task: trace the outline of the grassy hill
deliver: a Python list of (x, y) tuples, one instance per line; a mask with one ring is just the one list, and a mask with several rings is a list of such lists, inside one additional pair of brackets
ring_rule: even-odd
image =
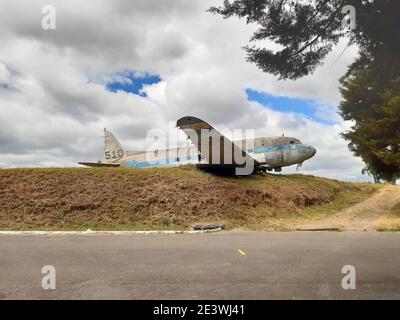
[(377, 186), (370, 184), (356, 184), (305, 175), (279, 175), (261, 174), (242, 178), (220, 177), (202, 172), (191, 166), (177, 168), (136, 170), (131, 169), (0, 169), (0, 230), (84, 230), (88, 228), (95, 230), (175, 229), (179, 230), (188, 228), (197, 223), (224, 223), (227, 228), (241, 228), (286, 230), (291, 228), (291, 222), (300, 219), (309, 219), (317, 216), (328, 215), (365, 199), (376, 190)]

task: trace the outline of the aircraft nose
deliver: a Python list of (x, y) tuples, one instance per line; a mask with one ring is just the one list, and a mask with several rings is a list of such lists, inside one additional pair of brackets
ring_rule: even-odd
[(307, 159), (309, 159), (315, 155), (316, 153), (316, 149), (313, 147), (309, 145), (305, 145), (305, 147), (307, 151), (306, 155)]

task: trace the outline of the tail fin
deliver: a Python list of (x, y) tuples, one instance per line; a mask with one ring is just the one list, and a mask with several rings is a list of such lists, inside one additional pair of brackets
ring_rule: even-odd
[(115, 163), (117, 162), (126, 156), (126, 152), (120, 143), (114, 136), (111, 132), (106, 129), (104, 129), (105, 144), (104, 155), (104, 162), (107, 163)]

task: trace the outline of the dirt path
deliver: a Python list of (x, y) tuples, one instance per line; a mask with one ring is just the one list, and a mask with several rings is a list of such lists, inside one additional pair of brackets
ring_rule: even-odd
[(400, 202), (400, 186), (389, 185), (385, 185), (370, 198), (349, 208), (348, 208), (328, 217), (310, 223), (302, 224), (296, 227), (299, 229), (322, 229), (337, 228), (341, 230), (352, 231), (371, 231), (375, 230), (374, 222), (386, 212), (392, 208), (395, 205)]

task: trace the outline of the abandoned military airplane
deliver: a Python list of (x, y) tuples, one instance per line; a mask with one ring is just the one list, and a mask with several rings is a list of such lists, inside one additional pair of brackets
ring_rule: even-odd
[[(97, 162), (80, 162), (81, 165), (92, 167), (119, 167), (142, 168), (176, 166), (194, 164), (203, 169), (213, 171), (230, 171), (234, 168), (237, 175), (247, 175), (257, 171), (272, 171), (281, 172), (283, 167), (295, 165), (301, 166), (303, 162), (313, 157), (316, 153), (316, 148), (303, 144), (299, 139), (288, 137), (263, 137), (232, 142), (206, 122), (194, 117), (188, 116), (177, 120), (177, 127), (183, 130), (191, 142), (188, 146), (163, 150), (127, 152), (109, 130), (104, 129), (105, 139), (104, 160)], [(242, 173), (238, 173), (238, 169), (243, 169)]]

